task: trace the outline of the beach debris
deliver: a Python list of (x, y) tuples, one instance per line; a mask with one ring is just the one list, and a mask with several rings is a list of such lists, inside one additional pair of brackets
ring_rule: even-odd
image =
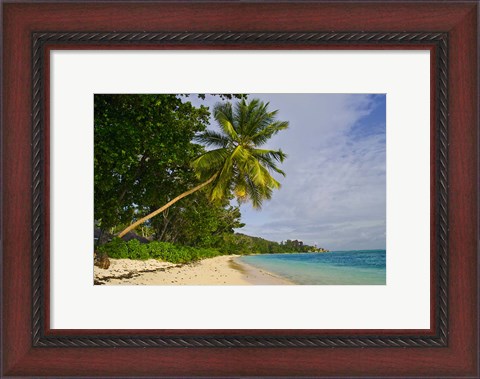
[(108, 269), (110, 266), (110, 261), (107, 254), (103, 252), (94, 251), (94, 265), (100, 268), (104, 269)]

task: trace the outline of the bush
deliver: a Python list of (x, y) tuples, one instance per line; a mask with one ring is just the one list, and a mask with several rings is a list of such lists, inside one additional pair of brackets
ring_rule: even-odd
[(108, 257), (115, 258), (129, 258), (129, 254), (128, 247), (126, 242), (119, 238), (114, 238), (112, 241), (98, 247), (97, 251), (107, 253)]
[(146, 260), (150, 258), (149, 253), (148, 255), (148, 250), (145, 244), (141, 244), (138, 240), (133, 239), (127, 242), (128, 253), (130, 259)]
[(165, 261), (173, 263), (187, 263), (196, 261), (207, 258), (223, 255), (219, 250), (211, 248), (197, 248), (186, 246), (175, 245), (170, 243), (153, 241), (147, 244), (142, 244), (137, 240), (131, 240), (126, 242), (119, 238), (115, 238), (114, 240), (98, 247), (98, 251), (106, 253), (110, 258), (121, 258), (141, 260), (146, 260), (151, 258)]

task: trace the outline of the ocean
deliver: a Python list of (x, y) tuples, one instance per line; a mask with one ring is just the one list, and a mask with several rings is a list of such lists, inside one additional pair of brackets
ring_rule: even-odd
[(296, 284), (309, 285), (386, 285), (386, 250), (356, 250), (354, 251), (336, 251), (324, 253), (302, 253), (280, 254), (270, 254), (243, 256), (239, 260), (256, 267), (288, 279)]

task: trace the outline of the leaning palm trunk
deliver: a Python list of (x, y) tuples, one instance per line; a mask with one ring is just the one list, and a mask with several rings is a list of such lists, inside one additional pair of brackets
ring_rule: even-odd
[(215, 174), (209, 179), (205, 182), (187, 191), (176, 197), (160, 208), (140, 219), (135, 222), (129, 226), (120, 233), (119, 232), (118, 237), (122, 237), (129, 232), (134, 229), (139, 225), (159, 214), (164, 211), (172, 205), (183, 198), (199, 190), (211, 183), (216, 178), (218, 174)]

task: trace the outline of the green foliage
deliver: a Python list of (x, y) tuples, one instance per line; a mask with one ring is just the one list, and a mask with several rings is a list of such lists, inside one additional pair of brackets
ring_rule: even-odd
[(214, 246), (219, 240), (224, 233), (233, 233), (234, 229), (245, 225), (239, 222), (241, 216), (239, 208), (231, 206), (227, 200), (220, 204), (211, 204), (204, 192), (199, 192), (186, 198), (168, 210), (162, 215), (151, 220), (152, 223), (159, 231), (158, 235), (162, 241), (171, 242), (183, 245), (202, 247)]
[(222, 254), (219, 250), (211, 248), (196, 248), (172, 244), (171, 243), (154, 241), (147, 244), (142, 244), (136, 240), (131, 240), (126, 242), (118, 238), (116, 238), (111, 241), (99, 247), (97, 251), (106, 253), (110, 258), (143, 260), (152, 259), (156, 259), (173, 263), (188, 263), (207, 258), (212, 258)]
[[(142, 224), (136, 231), (154, 241), (146, 245), (134, 240), (127, 242), (116, 239), (98, 248), (113, 258), (147, 259), (152, 258), (178, 263), (183, 263), (216, 255), (233, 253), (242, 254), (278, 252), (289, 249), (277, 243), (234, 233), (234, 229), (242, 227), (240, 209), (229, 204), (235, 196), (240, 202), (251, 201), (257, 208), (281, 185), (272, 175), (277, 174), (284, 175), (277, 165), (287, 157), (281, 150), (269, 150), (260, 148), (275, 134), (288, 127), (288, 123), (276, 120), (277, 111), (268, 111), (268, 105), (256, 100), (246, 102), (246, 95), (217, 94), (223, 100), (239, 99), (235, 106), (228, 102), (217, 104), (213, 111), (221, 132), (206, 131), (211, 111), (205, 106), (195, 107), (188, 101), (188, 95), (98, 95), (94, 97), (94, 179), (95, 219), (97, 227), (117, 234), (133, 222), (156, 210), (177, 196), (215, 174), (219, 175), (207, 191), (197, 191), (174, 204), (164, 212)], [(207, 152), (204, 146), (218, 148)]]
[(195, 178), (188, 162), (203, 152), (203, 147), (191, 142), (195, 134), (204, 130), (208, 123), (210, 113), (206, 107), (195, 107), (175, 95), (100, 95), (96, 94), (94, 98), (94, 140), (95, 144), (94, 163), (95, 219), (101, 228), (110, 228), (122, 223), (129, 223), (139, 214), (158, 204), (162, 204), (172, 197), (186, 190)]
[(98, 251), (102, 253), (106, 253), (110, 258), (142, 260), (155, 259), (178, 264), (182, 264), (194, 262), (206, 258), (211, 258), (222, 255), (238, 254), (240, 255), (261, 254), (284, 253), (311, 252), (319, 252), (328, 251), (323, 249), (301, 244), (301, 241), (291, 241), (289, 240), (284, 243), (279, 243), (263, 239), (242, 234), (224, 233), (215, 242), (215, 246), (205, 247), (193, 247), (164, 242), (154, 241), (149, 243), (143, 244), (134, 239), (126, 242), (119, 238), (114, 238), (112, 241), (98, 247)]
[[(95, 112), (94, 127), (95, 148), (94, 157), (95, 219), (97, 227), (115, 233), (120, 232), (135, 220), (159, 208), (174, 197), (191, 188), (197, 181), (189, 162), (204, 151), (204, 147), (192, 142), (194, 135), (205, 130), (210, 115), (208, 107), (192, 107), (187, 95), (100, 95), (94, 97)], [(233, 228), (241, 227), (239, 209), (229, 205), (229, 199), (215, 204), (209, 202), (204, 192), (197, 192), (175, 204), (160, 215), (145, 223), (137, 230), (143, 236), (184, 245), (211, 246), (223, 232), (233, 233)], [(245, 99), (246, 95), (219, 94), (221, 99)]]
[(305, 245), (300, 241), (296, 240), (294, 241), (288, 240), (285, 242), (280, 243), (263, 239), (259, 237), (254, 237), (238, 233), (234, 234), (224, 234), (222, 240), (215, 246), (221, 251), (225, 253), (246, 255), (253, 254), (264, 254), (287, 253), (314, 252), (323, 252), (328, 250), (321, 248), (317, 248), (313, 246)]
[(240, 202), (251, 201), (254, 208), (260, 208), (263, 201), (271, 198), (274, 189), (280, 188), (280, 183), (273, 177), (272, 173), (286, 175), (276, 164), (283, 162), (287, 155), (280, 150), (258, 149), (263, 145), (273, 136), (282, 130), (288, 128), (288, 122), (275, 120), (278, 111), (268, 111), (268, 105), (257, 99), (248, 102), (243, 98), (233, 106), (230, 102), (216, 104), (213, 113), (220, 129), (220, 133), (208, 130), (196, 136), (196, 140), (208, 146), (217, 147), (216, 149), (205, 152), (193, 161), (192, 165), (199, 179), (203, 181), (213, 176), (218, 175), (210, 187), (209, 197), (213, 201), (220, 201), (230, 196), (232, 192)]
[(128, 247), (124, 240), (118, 238), (114, 238), (111, 242), (105, 244), (98, 247), (98, 251), (106, 253), (109, 257), (116, 258), (124, 258), (128, 257)]

